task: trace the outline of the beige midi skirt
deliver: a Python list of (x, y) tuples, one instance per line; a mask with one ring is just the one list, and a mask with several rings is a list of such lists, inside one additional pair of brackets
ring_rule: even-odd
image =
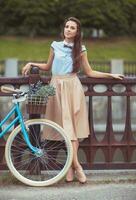
[[(76, 74), (69, 74), (71, 75), (66, 75), (64, 76), (60, 75), (56, 76), (52, 76), (52, 78), (50, 84), (51, 84), (55, 87), (56, 93), (54, 96), (50, 97), (47, 104), (46, 113), (46, 119), (52, 120), (58, 124), (62, 127), (63, 127), (70, 140), (76, 140), (80, 138), (87, 138), (90, 132), (89, 130), (88, 117), (87, 108), (83, 88), (79, 79)], [(43, 139), (47, 138), (46, 133), (44, 134), (43, 135)], [(48, 137), (51, 136), (48, 131)]]

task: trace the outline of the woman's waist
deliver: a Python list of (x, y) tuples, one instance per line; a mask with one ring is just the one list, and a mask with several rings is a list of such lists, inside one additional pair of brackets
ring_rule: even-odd
[(61, 79), (68, 79), (72, 78), (77, 77), (77, 73), (68, 73), (66, 74), (61, 74), (63, 75), (60, 74), (52, 75), (52, 79), (58, 79), (56, 78)]

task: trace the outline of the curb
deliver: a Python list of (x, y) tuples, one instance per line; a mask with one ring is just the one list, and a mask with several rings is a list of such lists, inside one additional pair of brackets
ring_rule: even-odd
[[(85, 173), (87, 177), (87, 184), (102, 184), (115, 183), (119, 184), (120, 183), (132, 183), (136, 184), (136, 170), (126, 169), (128, 170), (124, 169), (126, 170), (84, 170)], [(22, 183), (17, 180), (14, 176), (12, 176), (10, 172), (2, 171), (1, 170), (0, 185), (21, 185)], [(65, 184), (65, 178), (64, 178), (58, 183), (61, 184)], [(73, 182), (75, 184), (77, 182), (76, 178)]]
[(90, 171), (86, 170), (85, 169), (85, 173), (87, 177), (88, 183), (114, 183), (131, 182), (136, 183), (136, 170), (128, 170), (130, 169), (126, 170), (126, 169), (124, 170), (88, 170)]

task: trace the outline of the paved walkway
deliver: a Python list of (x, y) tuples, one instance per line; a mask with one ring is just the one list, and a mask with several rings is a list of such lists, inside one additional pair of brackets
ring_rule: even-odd
[(95, 170), (88, 172), (89, 171), (86, 172), (88, 180), (87, 184), (82, 185), (75, 181), (72, 183), (65, 183), (64, 180), (60, 182), (55, 185), (48, 187), (41, 187), (39, 188), (35, 187), (31, 187), (20, 184), (16, 185), (6, 185), (1, 186), (0, 191), (0, 200), (55, 200), (136, 200), (136, 170), (116, 170), (94, 171)]
[(55, 187), (56, 186), (45, 188), (37, 188), (22, 186), (18, 186), (2, 187), (0, 190), (0, 200), (58, 200), (109, 200), (136, 200), (136, 184), (114, 184), (105, 184), (89, 185), (91, 184), (81, 185), (72, 183), (71, 185), (65, 184)]

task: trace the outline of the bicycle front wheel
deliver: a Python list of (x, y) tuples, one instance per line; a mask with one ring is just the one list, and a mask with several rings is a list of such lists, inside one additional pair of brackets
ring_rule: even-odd
[(29, 120), (25, 122), (26, 129), (31, 143), (34, 147), (38, 148), (40, 153), (34, 153), (26, 144), (20, 125), (14, 129), (8, 139), (6, 144), (5, 155), (8, 167), (15, 177), (25, 184), (32, 186), (48, 186), (53, 184), (57, 182), (63, 178), (68, 170), (72, 162), (72, 155), (73, 155), (71, 142), (65, 133), (65, 131), (57, 124), (51, 121), (44, 119), (32, 119), (34, 120)]

